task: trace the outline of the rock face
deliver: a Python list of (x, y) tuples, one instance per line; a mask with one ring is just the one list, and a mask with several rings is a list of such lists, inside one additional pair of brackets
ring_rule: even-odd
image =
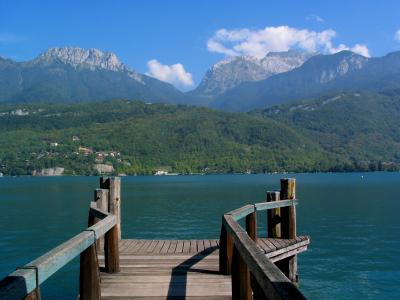
[[(315, 55), (309, 59), (300, 66), (289, 71), (273, 75), (263, 80), (250, 82), (244, 82), (233, 88), (227, 91), (212, 101), (211, 106), (221, 109), (237, 111), (246, 111), (259, 108), (264, 108), (273, 105), (304, 99), (315, 97), (322, 93), (329, 91), (336, 91), (358, 89), (365, 89), (378, 90), (386, 85), (385, 76), (393, 76), (394, 72), (389, 70), (385, 61), (388, 57), (376, 58), (368, 58), (349, 51), (342, 51), (337, 53), (328, 55)], [(373, 74), (379, 73), (375, 70), (383, 70), (379, 78)]]
[(271, 52), (261, 59), (249, 56), (243, 56), (231, 57), (225, 60), (218, 62), (209, 69), (198, 87), (191, 94), (198, 96), (209, 97), (214, 97), (219, 95), (230, 89), (231, 89), (244, 82), (259, 81), (267, 78), (273, 75), (289, 71), (300, 66), (309, 58), (315, 54), (291, 50), (293, 51), (281, 52)]
[(144, 85), (144, 82), (141, 74), (131, 69), (122, 63), (114, 53), (108, 52), (104, 52), (100, 50), (92, 48), (93, 49), (85, 49), (77, 47), (63, 47), (61, 48), (50, 48), (35, 59), (33, 63), (40, 64), (51, 64), (58, 61), (72, 66), (76, 68), (80, 68), (93, 70), (100, 69), (118, 72), (127, 72), (131, 78), (138, 81)]
[(102, 164), (95, 164), (94, 167), (95, 170), (100, 174), (112, 173), (114, 171), (114, 167), (112, 165)]
[(64, 168), (62, 167), (54, 167), (56, 168), (51, 168), (43, 169), (35, 174), (37, 176), (59, 176), (63, 175), (64, 171)]

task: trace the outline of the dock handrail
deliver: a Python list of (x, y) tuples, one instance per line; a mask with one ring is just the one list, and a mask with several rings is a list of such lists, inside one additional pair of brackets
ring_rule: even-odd
[[(97, 257), (96, 244), (100, 238), (104, 237), (105, 267), (105, 271), (111, 273), (115, 273), (119, 271), (118, 228), (118, 219), (116, 215), (98, 208), (103, 206), (103, 203), (91, 201), (89, 210), (88, 227), (78, 234), (45, 254), (25, 265), (19, 268), (0, 281), (0, 299), (40, 299), (40, 285), (56, 272), (75, 258), (80, 255), (80, 299), (99, 299), (100, 293), (99, 269)], [(103, 189), (101, 194), (110, 195), (110, 190), (114, 189), (113, 184), (119, 185), (119, 178), (113, 178), (108, 181), (108, 190)], [(116, 201), (110, 198), (95, 199), (100, 200)], [(105, 182), (102, 178), (100, 182)]]
[[(260, 248), (256, 245), (257, 237), (257, 226), (256, 215), (257, 211), (269, 210), (281, 208), (287, 210), (282, 212), (283, 218), (289, 223), (286, 227), (286, 238), (295, 238), (296, 233), (295, 226), (295, 206), (298, 202), (295, 198), (295, 186), (294, 179), (284, 179), (283, 187), (289, 187), (293, 189), (289, 193), (281, 192), (284, 195), (290, 194), (287, 199), (279, 201), (251, 204), (242, 207), (229, 212), (223, 215), (222, 220), (220, 243), (220, 269), (221, 273), (232, 276), (232, 299), (239, 299), (281, 299), (306, 299), (303, 295), (281, 269), (268, 259)], [(237, 221), (246, 217), (246, 229), (242, 228)], [(295, 260), (292, 256), (286, 260)], [(295, 262), (297, 268), (297, 259)]]

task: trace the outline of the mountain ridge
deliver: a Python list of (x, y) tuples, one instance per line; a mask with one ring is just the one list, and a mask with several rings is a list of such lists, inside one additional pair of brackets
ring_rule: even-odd
[(241, 83), (251, 81), (260, 81), (276, 74), (286, 72), (302, 65), (308, 58), (312, 57), (316, 53), (310, 53), (294, 50), (283, 52), (269, 52), (265, 57), (260, 59), (252, 56), (233, 56), (218, 62), (211, 66), (208, 70), (197, 88), (189, 92), (189, 95), (205, 99), (217, 96), (235, 87)]
[(50, 48), (33, 60), (22, 62), (15, 62), (11, 60), (0, 60), (0, 102), (29, 102), (34, 101), (67, 102), (109, 100), (118, 99), (141, 100), (155, 102), (178, 103), (184, 102), (184, 94), (170, 84), (137, 72), (124, 64), (112, 52), (103, 52), (97, 49), (86, 49), (75, 47), (64, 47), (60, 48)]

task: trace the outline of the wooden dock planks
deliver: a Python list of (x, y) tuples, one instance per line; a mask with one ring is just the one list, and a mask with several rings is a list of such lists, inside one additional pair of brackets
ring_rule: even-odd
[[(231, 299), (231, 277), (219, 274), (219, 240), (214, 239), (196, 240), (138, 240), (130, 239), (120, 241), (120, 261), (121, 271), (116, 274), (101, 273), (101, 291), (102, 299), (141, 299), (145, 298), (160, 299), (174, 298), (217, 299)], [(302, 236), (295, 239), (274, 239), (258, 238), (258, 245), (273, 262), (294, 254), (305, 251), (310, 241), (308, 237)], [(99, 259), (100, 265), (104, 265), (104, 253), (99, 252)]]

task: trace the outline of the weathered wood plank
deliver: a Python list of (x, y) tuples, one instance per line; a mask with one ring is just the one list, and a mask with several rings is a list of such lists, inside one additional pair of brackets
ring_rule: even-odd
[(145, 240), (141, 247), (137, 250), (137, 252), (146, 253), (149, 246), (151, 245), (152, 241), (153, 240)]
[(234, 210), (227, 213), (226, 214), (226, 215), (230, 215), (232, 216), (234, 220), (239, 220), (251, 213), (253, 213), (255, 210), (255, 206), (249, 204)]
[(165, 242), (164, 240), (158, 240), (156, 245), (153, 251), (151, 252), (154, 253), (160, 253), (161, 250)]
[(211, 244), (210, 240), (203, 240), (204, 247), (205, 251), (209, 251), (211, 250), (210, 247), (211, 249)]
[(170, 244), (170, 246), (167, 252), (168, 253), (175, 253), (175, 252), (177, 245), (178, 241), (176, 240), (172, 240)]
[(197, 240), (197, 251), (199, 252), (203, 252), (204, 250), (204, 244), (202, 240)]
[(158, 240), (152, 240), (150, 245), (148, 247), (145, 252), (148, 253), (152, 253), (154, 250), (158, 242)]
[[(298, 201), (295, 199), (286, 199), (287, 200), (283, 200), (272, 202), (267, 202), (257, 203), (254, 205), (257, 211), (267, 210), (270, 209), (286, 207), (298, 205)], [(283, 198), (281, 196), (281, 199), (285, 199)]]
[(185, 253), (189, 253), (190, 251), (190, 240), (185, 240), (184, 243), (183, 251), (181, 252)]
[(197, 240), (190, 240), (190, 253), (196, 253), (198, 252), (197, 247)]
[(179, 240), (178, 241), (177, 246), (175, 252), (177, 253), (181, 253), (183, 252), (184, 242), (185, 241)]
[(171, 240), (165, 240), (165, 241), (160, 251), (160, 253), (168, 253), (168, 250), (171, 244)]

